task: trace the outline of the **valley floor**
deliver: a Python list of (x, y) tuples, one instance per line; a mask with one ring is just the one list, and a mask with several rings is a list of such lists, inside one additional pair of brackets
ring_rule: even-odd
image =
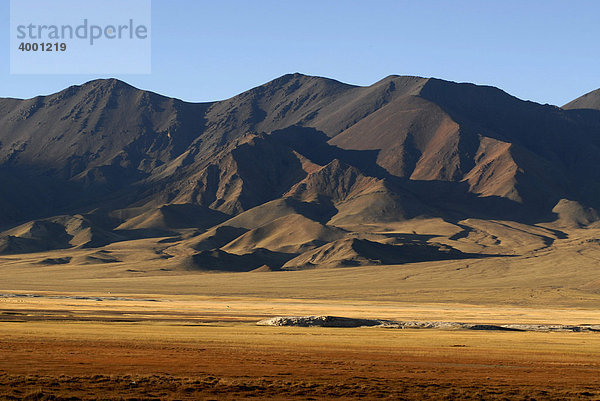
[[(514, 249), (513, 255), (396, 265), (298, 271), (213, 274), (171, 269), (150, 257), (155, 254), (156, 239), (111, 244), (104, 251), (125, 257), (118, 263), (39, 265), (40, 258), (59, 257), (67, 250), (28, 255), (3, 255), (0, 260), (0, 399), (175, 399), (236, 400), (244, 398), (286, 400), (358, 399), (431, 400), (447, 399), (506, 400), (600, 400), (600, 332), (504, 332), (490, 331), (363, 328), (281, 327), (256, 326), (259, 320), (275, 316), (326, 315), (408, 321), (447, 321), (489, 324), (533, 324), (600, 325), (600, 249), (597, 230), (580, 230), (537, 247), (517, 236), (503, 236), (503, 255)], [(465, 247), (485, 246), (477, 237), (464, 242)], [(68, 252), (97, 252), (83, 249)]]
[(320, 400), (325, 399), (371, 399), (420, 400), (427, 399), (596, 400), (600, 398), (600, 333), (510, 332), (452, 330), (418, 330), (371, 328), (267, 327), (254, 324), (261, 318), (278, 315), (328, 314), (422, 320), (447, 320), (500, 323), (513, 322), (576, 323), (600, 324), (600, 311), (582, 308), (562, 309), (480, 305), (349, 301), (338, 300), (160, 295), (37, 292), (28, 294), (4, 293), (0, 301), (0, 399), (203, 399), (207, 400), (268, 399)]

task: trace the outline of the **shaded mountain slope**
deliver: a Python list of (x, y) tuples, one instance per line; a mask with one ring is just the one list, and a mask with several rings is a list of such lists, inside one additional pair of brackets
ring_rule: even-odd
[(562, 106), (562, 108), (567, 110), (576, 109), (587, 109), (600, 110), (600, 89), (596, 89)]
[[(389, 243), (387, 237), (369, 232), (371, 226), (384, 226), (418, 218), (457, 224), (473, 218), (481, 220), (510, 220), (528, 224), (553, 221), (560, 227), (586, 227), (597, 222), (600, 205), (600, 111), (594, 109), (595, 91), (561, 108), (523, 101), (496, 88), (415, 77), (389, 76), (366, 88), (323, 78), (290, 73), (224, 101), (208, 103), (188, 103), (140, 90), (117, 80), (97, 80), (50, 95), (24, 100), (0, 98), (0, 186), (11, 189), (0, 193), (0, 252), (11, 253), (104, 246), (110, 243), (150, 237), (171, 237), (156, 245), (157, 258), (170, 258), (182, 268), (209, 270), (277, 269), (295, 258), (294, 266), (347, 264), (395, 263), (465, 256), (433, 243)], [(473, 229), (466, 239), (478, 238)]]
[[(213, 146), (226, 143), (248, 132), (269, 132), (295, 125), (317, 128), (331, 137), (346, 129), (375, 111), (396, 97), (404, 94), (416, 92), (428, 79), (413, 77), (389, 77), (369, 87), (360, 87), (346, 84), (326, 78), (308, 76), (296, 73), (286, 75), (227, 100), (216, 103), (210, 107), (206, 115), (207, 129), (204, 136)], [(224, 128), (228, 133), (223, 136)]]
[(348, 238), (329, 243), (311, 251), (306, 252), (293, 259), (289, 260), (282, 268), (291, 270), (305, 268), (343, 266), (347, 267), (365, 265), (377, 265), (381, 264), (390, 265), (424, 261), (451, 259), (459, 259), (468, 256), (448, 246), (436, 244), (410, 243), (399, 245), (384, 244), (364, 239)]
[[(93, 81), (81, 86), (74, 86), (56, 94), (20, 101), (9, 99), (0, 101), (0, 177), (17, 177), (16, 191), (23, 193), (41, 216), (71, 209), (80, 206), (85, 207), (99, 197), (107, 195), (147, 176), (157, 167), (184, 152), (203, 129), (202, 113), (209, 105), (195, 105), (136, 89), (118, 80), (111, 79)], [(45, 197), (44, 202), (36, 202), (34, 195), (26, 195), (31, 189)]]
[(169, 204), (143, 213), (129, 219), (114, 229), (119, 230), (158, 229), (168, 230), (171, 229), (194, 228), (203, 229), (209, 228), (225, 220), (227, 215), (205, 207), (191, 204)]
[(365, 175), (358, 169), (335, 159), (326, 165), (310, 174), (291, 189), (286, 195), (307, 202), (330, 204), (334, 206), (337, 212), (331, 219), (330, 224), (364, 223), (382, 221), (397, 221), (402, 220), (426, 213), (426, 208), (420, 205), (416, 198), (400, 191), (395, 192), (385, 180)]
[(496, 88), (453, 83), (430, 78), (417, 93), (399, 97), (332, 139), (329, 143), (348, 149), (373, 150), (378, 152), (377, 163), (393, 175), (414, 180), (468, 182), (471, 192), (486, 196), (497, 196), (549, 210), (560, 199), (568, 194), (591, 203), (597, 202), (599, 176), (595, 157), (600, 151), (600, 115), (574, 116), (558, 108), (519, 100)]
[(62, 216), (41, 220), (35, 220), (8, 230), (0, 234), (0, 254), (13, 254), (35, 252), (56, 249), (64, 249), (73, 247), (86, 248), (99, 247), (113, 242), (123, 240), (127, 238), (99, 227), (87, 218), (80, 215), (73, 216)]
[(298, 214), (290, 214), (290, 215), (278, 218), (266, 224), (245, 233), (221, 248), (229, 253), (242, 254), (249, 253), (256, 248), (263, 248), (278, 252), (291, 253), (300, 253), (308, 248), (313, 248), (338, 239), (345, 235), (344, 231), (336, 228), (323, 225)]
[(2, 102), (0, 108), (0, 131), (2, 135), (2, 147), (0, 151), (0, 162), (57, 170), (64, 178), (81, 181), (92, 180), (102, 173), (101, 166), (111, 166), (118, 171), (127, 171), (131, 169), (148, 172), (157, 165), (165, 162), (185, 151), (202, 130), (202, 112), (209, 104), (191, 104), (137, 89), (115, 79), (93, 81), (81, 86), (75, 86), (53, 95), (21, 101)]

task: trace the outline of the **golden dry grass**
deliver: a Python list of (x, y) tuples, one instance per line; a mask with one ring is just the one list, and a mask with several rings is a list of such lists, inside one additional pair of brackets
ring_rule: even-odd
[[(600, 336), (596, 333), (522, 333), (419, 330), (258, 327), (254, 322), (269, 316), (326, 314), (342, 316), (404, 320), (431, 320), (494, 323), (600, 324), (600, 247), (595, 242), (598, 230), (573, 230), (550, 245), (536, 250), (537, 237), (515, 235), (515, 229), (473, 222), (480, 230), (475, 237), (454, 240), (453, 246), (484, 247), (490, 232), (501, 233), (506, 250), (513, 249), (513, 256), (387, 266), (283, 272), (209, 274), (172, 269), (156, 258), (157, 239), (112, 244), (105, 249), (124, 261), (116, 263), (45, 266), (36, 263), (40, 258), (70, 255), (82, 261), (97, 250), (58, 251), (39, 254), (0, 257), (0, 294), (37, 294), (33, 297), (0, 296), (0, 399), (31, 398), (180, 399), (371, 399), (385, 397), (396, 399), (600, 399)], [(424, 222), (416, 228), (425, 232), (436, 225)], [(394, 227), (373, 227), (373, 231), (393, 231)]]
[(3, 340), (0, 344), (0, 392), (5, 398), (26, 396), (49, 397), (159, 399), (372, 399), (384, 397), (395, 399), (593, 399), (599, 396), (600, 335), (585, 333), (516, 333), (367, 329), (286, 328), (262, 327), (240, 323), (220, 323), (189, 325), (177, 323), (44, 322), (1, 323), (0, 331)]

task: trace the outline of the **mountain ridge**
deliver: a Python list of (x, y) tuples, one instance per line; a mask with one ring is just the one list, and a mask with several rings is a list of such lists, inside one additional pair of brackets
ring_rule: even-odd
[(590, 109), (595, 110), (600, 110), (600, 89), (596, 89), (581, 96), (562, 106), (563, 109), (572, 110)]
[[(251, 260), (255, 266), (263, 256), (280, 268), (288, 256), (276, 252), (292, 250), (289, 259), (322, 246), (321, 233), (360, 228), (355, 234), (365, 240), (386, 243), (385, 237), (363, 233), (365, 226), (439, 217), (451, 223), (470, 218), (513, 220), (529, 224), (554, 221), (582, 226), (595, 223), (600, 209), (600, 170), (596, 168), (600, 150), (600, 113), (585, 113), (521, 100), (497, 88), (430, 78), (390, 75), (369, 86), (350, 85), (335, 80), (294, 73), (283, 76), (222, 101), (191, 103), (144, 91), (116, 79), (95, 80), (49, 95), (24, 100), (0, 98), (0, 184), (13, 190), (0, 195), (0, 226), (10, 228), (39, 220), (61, 232), (75, 229), (58, 227), (66, 220), (51, 220), (58, 215), (85, 215), (87, 224), (108, 241), (183, 235), (178, 252), (188, 253), (186, 267), (213, 262), (222, 257), (233, 264)], [(251, 233), (230, 230), (229, 247), (212, 240), (216, 248), (197, 251), (185, 246), (187, 239), (200, 235), (241, 215), (266, 213), (262, 206), (282, 202), (280, 210), (262, 222), (265, 227), (246, 227)], [(296, 231), (303, 236), (302, 247), (276, 247), (277, 236), (283, 235), (277, 224), (297, 224)], [(0, 235), (0, 252), (26, 251), (29, 240), (9, 230)], [(252, 250), (252, 240), (272, 248), (241, 258), (231, 256), (232, 249)], [(323, 238), (342, 241), (337, 235)], [(434, 247), (421, 247), (436, 254)], [(206, 252), (196, 257), (188, 252)]]

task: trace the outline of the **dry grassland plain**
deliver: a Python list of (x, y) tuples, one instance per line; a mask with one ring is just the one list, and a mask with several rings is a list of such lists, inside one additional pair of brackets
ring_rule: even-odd
[[(60, 257), (66, 250), (32, 255), (7, 255), (0, 258), (0, 399), (289, 399), (310, 400), (333, 399), (437, 399), (562, 400), (600, 400), (600, 334), (595, 332), (504, 332), (490, 331), (363, 328), (273, 327), (256, 326), (256, 321), (273, 316), (328, 315), (403, 320), (491, 323), (600, 324), (600, 246), (588, 240), (598, 238), (598, 230), (573, 230), (567, 239), (557, 240), (550, 247), (522, 252), (515, 246), (515, 255), (463, 260), (306, 271), (211, 274), (167, 269), (150, 259), (157, 240), (109, 245), (112, 252), (121, 254), (123, 263), (43, 266), (32, 261), (47, 257)], [(70, 255), (91, 250), (70, 250)]]

